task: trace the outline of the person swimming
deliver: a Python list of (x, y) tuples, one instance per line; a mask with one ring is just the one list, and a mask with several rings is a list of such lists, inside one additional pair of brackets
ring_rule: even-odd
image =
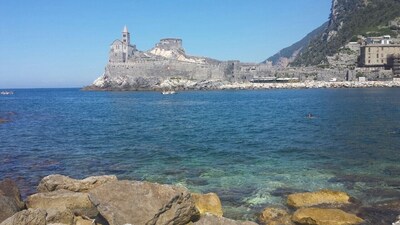
[(314, 115), (310, 113), (308, 113), (307, 116), (307, 118), (314, 118)]

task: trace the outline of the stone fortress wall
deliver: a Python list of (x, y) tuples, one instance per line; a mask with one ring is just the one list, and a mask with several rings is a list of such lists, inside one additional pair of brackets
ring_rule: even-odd
[[(110, 47), (109, 57), (109, 61), (105, 69), (104, 78), (121, 86), (128, 86), (141, 82), (151, 86), (161, 82), (162, 80), (171, 79), (184, 79), (197, 81), (210, 80), (220, 80), (232, 82), (240, 82), (249, 81), (256, 76), (266, 76), (267, 66), (263, 64), (246, 64), (239, 61), (223, 61), (202, 57), (189, 56), (185, 54), (181, 39), (173, 38), (166, 38), (159, 41), (152, 50), (143, 52), (137, 50), (135, 45), (131, 45), (128, 38), (128, 42), (118, 40), (114, 41)], [(123, 35), (130, 36), (126, 28), (124, 28)], [(138, 86), (145, 85), (140, 83)]]

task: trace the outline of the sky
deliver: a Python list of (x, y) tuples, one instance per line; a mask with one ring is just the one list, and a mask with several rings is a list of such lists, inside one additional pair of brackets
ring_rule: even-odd
[(116, 0), (0, 0), (0, 88), (39, 88), (82, 87), (90, 84), (103, 73), (108, 57), (109, 45), (116, 39), (120, 39), (123, 26), (127, 26), (131, 35), (131, 41), (140, 50), (149, 50), (162, 38), (171, 37), (182, 38), (186, 53), (190, 55), (205, 56), (221, 60), (239, 60), (245, 62), (261, 62), (285, 47), (291, 45), (328, 20), (332, 0)]

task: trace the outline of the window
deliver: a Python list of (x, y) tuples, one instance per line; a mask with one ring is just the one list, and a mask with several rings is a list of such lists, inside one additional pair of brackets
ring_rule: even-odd
[(368, 63), (371, 63), (370, 59), (369, 61), (368, 59)]
[(371, 52), (371, 48), (368, 48), (368, 52)]
[(126, 34), (123, 34), (123, 37), (126, 37)]
[(377, 58), (379, 58), (379, 54), (377, 54)]

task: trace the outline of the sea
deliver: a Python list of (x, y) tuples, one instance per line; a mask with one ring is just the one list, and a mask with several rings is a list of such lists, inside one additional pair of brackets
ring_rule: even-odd
[(185, 91), (172, 95), (163, 95), (158, 92), (90, 92), (76, 89), (15, 89), (13, 95), (0, 95), (0, 118), (8, 121), (0, 124), (0, 179), (11, 178), (17, 182), (24, 197), (35, 192), (36, 186), (43, 177), (52, 174), (61, 174), (76, 178), (83, 178), (95, 175), (115, 174), (119, 179), (146, 181), (185, 186), (191, 191), (201, 193), (216, 192), (222, 201), (225, 216), (237, 219), (252, 219), (263, 207), (284, 205), (289, 193), (329, 189), (345, 191), (366, 205), (393, 199), (400, 199), (400, 88), (327, 89), (211, 91)]

